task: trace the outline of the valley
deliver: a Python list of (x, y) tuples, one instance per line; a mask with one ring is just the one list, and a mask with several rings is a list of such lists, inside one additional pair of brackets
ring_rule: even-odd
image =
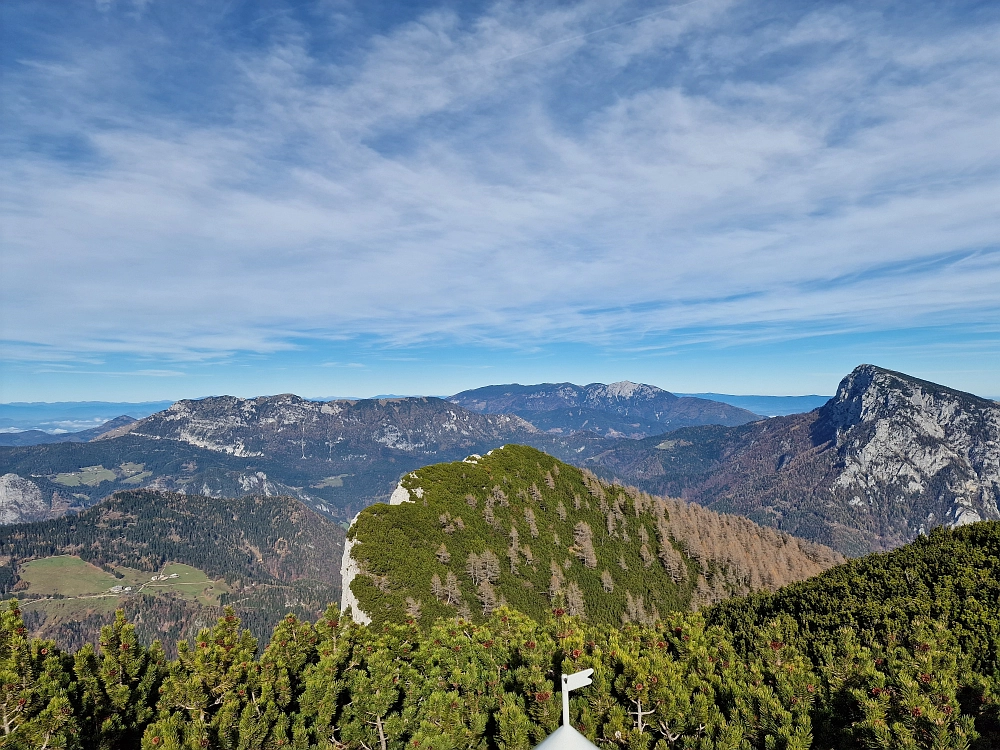
[(265, 637), (286, 611), (314, 617), (340, 595), (339, 565), (343, 548), (344, 530), (290, 498), (221, 499), (146, 490), (121, 491), (78, 515), (33, 523), (0, 527), (0, 593), (19, 597), (31, 628), (69, 648), (95, 642), (100, 629), (119, 607), (138, 619), (141, 636), (148, 642), (160, 637), (172, 654), (178, 640), (191, 636), (217, 616), (223, 606), (233, 606), (254, 631)]

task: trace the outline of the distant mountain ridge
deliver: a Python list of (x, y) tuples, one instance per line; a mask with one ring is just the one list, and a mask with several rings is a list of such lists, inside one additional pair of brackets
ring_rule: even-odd
[(389, 496), (401, 473), (436, 461), (456, 459), (510, 442), (538, 440), (562, 455), (581, 450), (589, 456), (588, 445), (600, 439), (586, 433), (569, 441), (543, 434), (519, 416), (478, 414), (436, 398), (407, 398), (316, 403), (288, 394), (250, 399), (224, 396), (176, 403), (168, 409), (109, 432), (89, 443), (65, 443), (0, 449), (0, 475), (7, 475), (0, 485), (0, 523), (41, 520), (88, 507), (116, 490), (143, 487), (216, 497), (255, 494), (288, 494), (329, 517), (347, 519), (369, 503)]
[(733, 426), (759, 420), (760, 416), (747, 410), (717, 401), (698, 398), (680, 397), (655, 386), (622, 381), (610, 384), (594, 383), (584, 386), (567, 383), (546, 383), (534, 385), (495, 385), (464, 391), (449, 397), (449, 401), (477, 412), (517, 414), (542, 429), (567, 433), (577, 429), (595, 429), (589, 424), (583, 424), (578, 410), (589, 410), (589, 423), (596, 423), (598, 434), (614, 437), (642, 437), (685, 426), (707, 424)]
[(102, 440), (126, 434), (163, 439), (172, 439), (236, 456), (262, 456), (306, 459), (312, 457), (326, 458), (357, 450), (370, 450), (372, 444), (431, 456), (449, 448), (471, 449), (487, 440), (503, 439), (512, 434), (536, 432), (535, 428), (519, 417), (507, 415), (486, 415), (455, 408), (441, 399), (425, 397), (352, 401), (311, 402), (291, 394), (248, 399), (226, 396), (177, 402), (168, 409), (106, 434)]
[(1000, 518), (1000, 406), (989, 400), (872, 365), (861, 365), (841, 381), (837, 394), (818, 410), (736, 427), (691, 427), (640, 441), (623, 443), (584, 462), (599, 473), (622, 478), (651, 492), (681, 496), (717, 510), (737, 513), (854, 555), (899, 546), (933, 527)]
[(125, 415), (138, 419), (169, 407), (174, 400), (143, 402), (66, 401), (60, 402), (20, 402), (0, 403), (0, 430), (37, 430), (53, 434), (61, 432), (77, 432), (97, 427), (119, 415)]

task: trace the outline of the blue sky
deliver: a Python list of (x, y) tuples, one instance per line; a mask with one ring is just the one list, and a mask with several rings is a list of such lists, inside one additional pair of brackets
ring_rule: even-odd
[(496, 382), (639, 380), (674, 390), (780, 394), (829, 393), (854, 365), (871, 362), (988, 396), (1000, 396), (1000, 9), (996, 2), (680, 2), (446, 3), (105, 0), (89, 3), (3, 2), (0, 303), (1, 401), (128, 400), (294, 392), (309, 396), (451, 392)]

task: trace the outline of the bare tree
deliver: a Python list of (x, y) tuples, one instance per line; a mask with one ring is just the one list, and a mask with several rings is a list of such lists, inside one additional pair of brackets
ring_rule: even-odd
[(582, 520), (577, 522), (574, 528), (574, 544), (572, 549), (576, 555), (586, 567), (591, 569), (596, 568), (597, 562), (597, 557), (593, 545), (593, 533), (589, 524)]
[(473, 494), (468, 494), (465, 496), (465, 500), (468, 506), (472, 508), (477, 508), (477, 499)]
[(614, 581), (608, 570), (604, 570), (601, 575), (601, 581), (603, 589), (607, 593), (612, 593), (614, 590)]
[(438, 574), (436, 573), (432, 576), (431, 583), (431, 592), (434, 597), (439, 600), (443, 600), (445, 596), (445, 589)]
[(444, 587), (444, 597), (447, 604), (453, 605), (461, 600), (461, 592), (457, 578), (453, 572), (449, 571), (446, 576)]
[(412, 597), (406, 597), (406, 606), (405, 611), (408, 616), (414, 619), (419, 619), (421, 614), (422, 602)]
[(536, 522), (536, 518), (534, 512), (531, 508), (525, 508), (524, 513), (524, 517), (529, 529), (530, 534), (533, 538), (537, 538), (539, 534)]
[(494, 584), (499, 581), (500, 573), (500, 562), (497, 556), (491, 549), (487, 549), (480, 557), (480, 560), (483, 579), (490, 583)]
[(516, 574), (519, 562), (519, 533), (515, 524), (512, 523), (510, 534), (510, 543), (507, 554), (510, 564), (510, 570), (511, 574)]
[(480, 556), (474, 553), (469, 553), (466, 564), (466, 571), (472, 581), (473, 585), (478, 586), (480, 582), (484, 579), (481, 560)]
[(503, 507), (507, 507), (509, 504), (508, 498), (504, 491), (497, 485), (493, 488), (491, 496), (495, 503)]
[(555, 481), (553, 476), (551, 472), (546, 472), (544, 476), (544, 480), (547, 486), (551, 489), (555, 489)]
[(560, 499), (556, 507), (556, 511), (558, 516), (561, 521), (565, 522), (567, 518), (567, 510), (565, 506)]
[(566, 590), (566, 606), (568, 614), (582, 618), (586, 618), (585, 607), (585, 599), (582, 591), (576, 582), (570, 582)]
[(548, 591), (549, 599), (554, 601), (562, 592), (564, 577), (563, 572), (559, 565), (554, 560), (550, 562), (550, 569), (551, 573)]
[(495, 589), (488, 580), (483, 580), (478, 587), (478, 596), (479, 600), (482, 605), (482, 614), (487, 617), (493, 612), (497, 605), (497, 595)]
[(446, 545), (442, 542), (437, 551), (436, 552), (436, 557), (439, 563), (446, 564), (450, 561), (451, 556), (447, 549)]

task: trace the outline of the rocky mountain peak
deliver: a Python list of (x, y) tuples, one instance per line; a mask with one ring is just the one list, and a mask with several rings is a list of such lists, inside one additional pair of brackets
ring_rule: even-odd
[(639, 384), (629, 381), (621, 381), (609, 384), (591, 384), (586, 387), (586, 402), (624, 401), (631, 400), (640, 401), (647, 401), (658, 397), (677, 398), (668, 392), (655, 386), (644, 384)]
[[(983, 416), (997, 410), (997, 404), (977, 396), (870, 364), (864, 364), (857, 367), (841, 381), (834, 397), (820, 409), (819, 426), (822, 439), (835, 441), (838, 447), (857, 440), (849, 440), (847, 434), (858, 427), (887, 421), (897, 425), (907, 424), (906, 430), (912, 438), (925, 437), (937, 440), (945, 438), (957, 428), (964, 430), (975, 426), (971, 423), (982, 421)], [(858, 438), (857, 431), (851, 437)]]

